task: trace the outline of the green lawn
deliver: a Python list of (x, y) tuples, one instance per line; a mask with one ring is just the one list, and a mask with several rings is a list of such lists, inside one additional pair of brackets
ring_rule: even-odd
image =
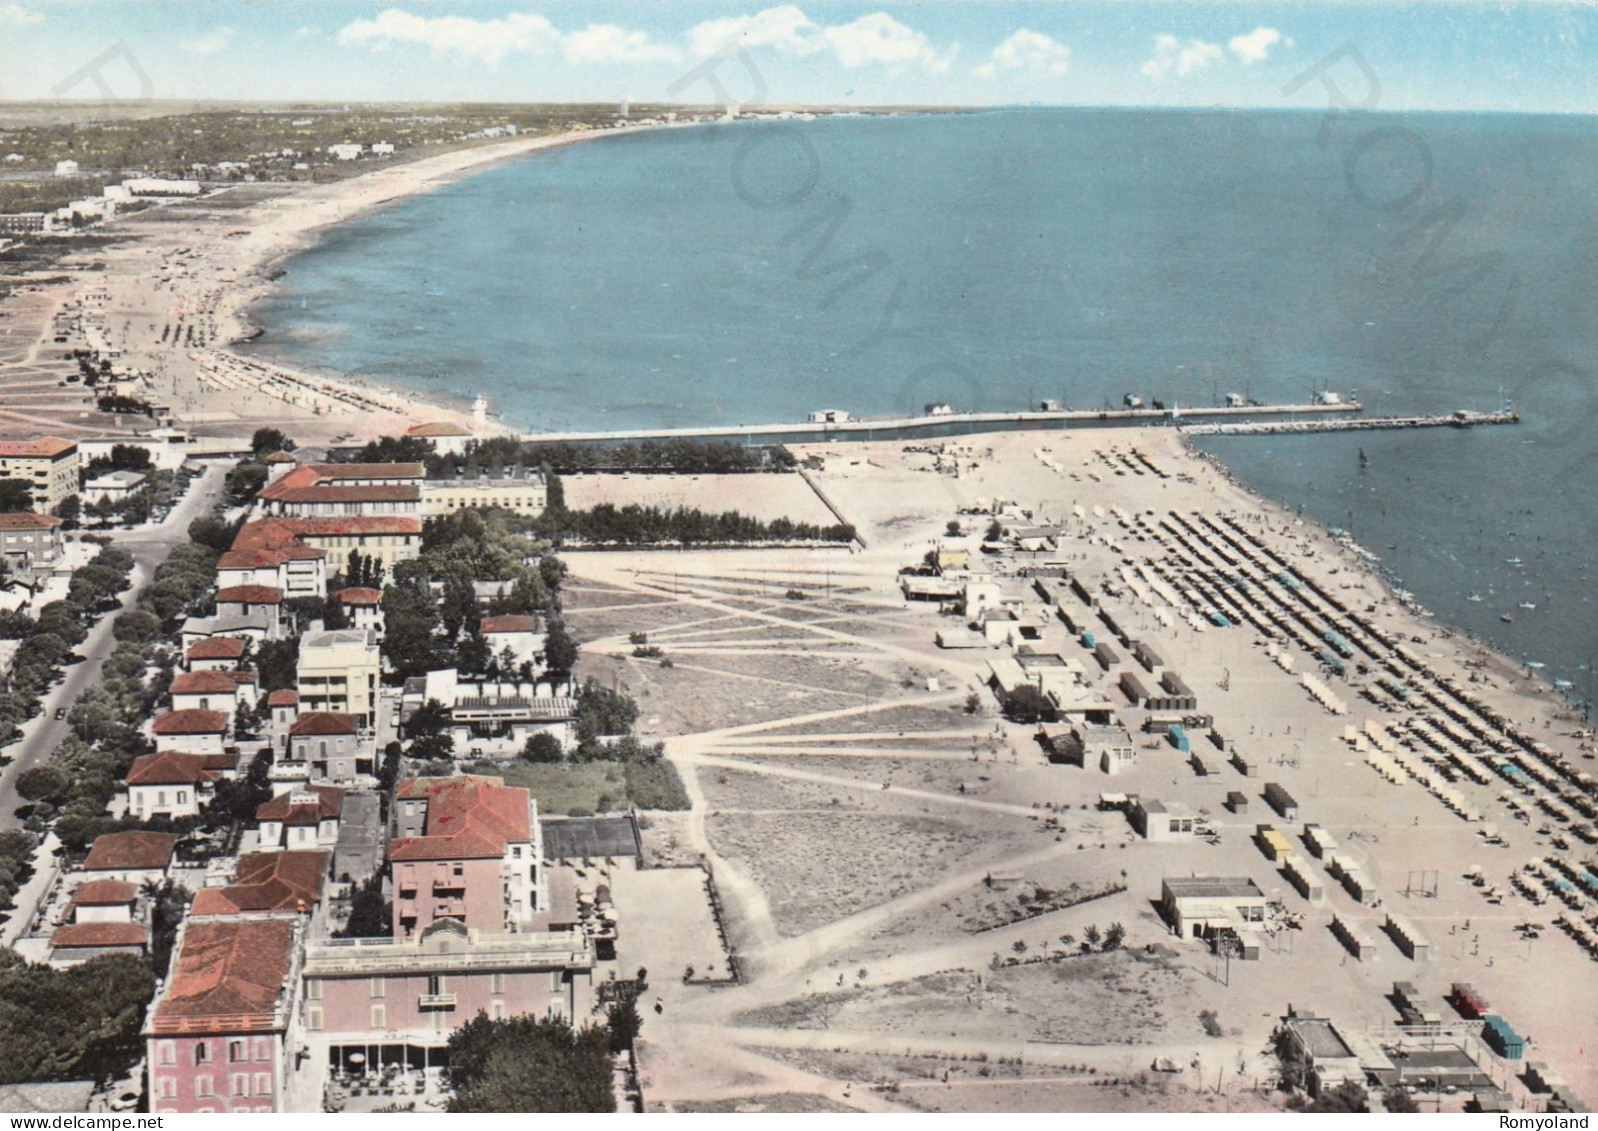
[(525, 787), (534, 795), (542, 815), (584, 815), (625, 809), (630, 803), (646, 809), (687, 809), (688, 801), (674, 767), (668, 762), (629, 766), (615, 761), (596, 761), (585, 763), (542, 764), (518, 762), (502, 767), (482, 767), (481, 772), (502, 777), (507, 785)]

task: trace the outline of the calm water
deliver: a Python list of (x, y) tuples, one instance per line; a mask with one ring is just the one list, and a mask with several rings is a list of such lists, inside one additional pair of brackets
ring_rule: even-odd
[(1488, 409), (1513, 396), (1527, 422), (1513, 429), (1205, 440), (1245, 481), (1327, 523), (1349, 527), (1436, 613), (1595, 695), (1598, 606), (1591, 598), (1589, 558), (1598, 523), (1598, 387), (1587, 365), (1598, 356), (1598, 230), (1591, 222), (1598, 125), (1576, 118), (1440, 115), (1349, 117), (1318, 146), (1319, 114), (1020, 110), (949, 117), (742, 124), (609, 138), (504, 166), (339, 229), (292, 262), (282, 290), (255, 312), (269, 330), (254, 349), (443, 395), (486, 393), (503, 417), (536, 430), (787, 421), (824, 406), (864, 413), (918, 411), (930, 400), (981, 409), (1015, 408), (1048, 397), (1091, 408), (1129, 392), (1202, 405), (1233, 389), (1263, 401), (1307, 399), (1312, 386), (1355, 393), (1374, 411)]

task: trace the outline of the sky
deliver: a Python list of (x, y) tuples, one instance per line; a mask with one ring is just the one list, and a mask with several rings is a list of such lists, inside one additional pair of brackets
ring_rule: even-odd
[(1550, 0), (1510, 3), (1200, 0), (1061, 2), (962, 1), (752, 4), (660, 1), (453, 2), (449, 0), (0, 0), (0, 99), (123, 98), (343, 101), (598, 101), (842, 105), (1065, 105), (1325, 108), (1332, 100), (1374, 109), (1591, 113), (1598, 109), (1598, 5)]

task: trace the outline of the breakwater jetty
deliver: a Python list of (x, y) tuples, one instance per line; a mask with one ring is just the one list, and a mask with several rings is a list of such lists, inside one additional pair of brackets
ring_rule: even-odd
[(677, 439), (792, 442), (824, 442), (831, 439), (868, 440), (947, 436), (993, 431), (1184, 425), (1188, 422), (1277, 422), (1352, 418), (1363, 410), (1358, 402), (1238, 405), (1222, 407), (1119, 408), (1098, 410), (1060, 409), (968, 412), (936, 411), (920, 415), (860, 417), (839, 413), (835, 420), (783, 423), (719, 425), (673, 428), (572, 432), (530, 432), (519, 435), (523, 441), (594, 443)]
[(1192, 436), (1219, 435), (1264, 435), (1408, 429), (1444, 427), (1469, 428), (1478, 426), (1514, 424), (1519, 422), (1518, 412), (1511, 410), (1487, 413), (1462, 410), (1448, 414), (1444, 414), (1304, 420), (1205, 422), (1181, 426), (1185, 434)]

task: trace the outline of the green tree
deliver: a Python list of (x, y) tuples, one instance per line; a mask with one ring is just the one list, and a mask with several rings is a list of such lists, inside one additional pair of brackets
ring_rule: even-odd
[(275, 428), (260, 428), (252, 435), (251, 446), (252, 454), (256, 460), (262, 460), (267, 456), (279, 451), (292, 452), (296, 449), (296, 443), (283, 432)]
[(444, 666), (437, 663), (437, 647), (435, 633), (438, 623), (438, 611), (423, 579), (413, 578), (390, 585), (385, 589), (381, 602), (385, 625), (384, 654), (400, 676), (407, 678)]
[(75, 493), (64, 498), (57, 506), (54, 512), (55, 516), (61, 519), (67, 528), (77, 528), (82, 512), (82, 504), (79, 495)]
[(392, 934), (392, 907), (390, 902), (383, 897), (382, 874), (376, 874), (358, 888), (351, 899), (351, 912), (345, 926), (337, 932), (338, 937), (357, 938), (387, 937)]
[(606, 1009), (606, 1027), (609, 1038), (609, 1051), (614, 1054), (632, 1049), (642, 1027), (642, 1018), (637, 1007), (637, 986), (625, 985)]
[(43, 801), (58, 805), (65, 800), (71, 781), (63, 771), (52, 765), (47, 764), (29, 768), (18, 775), (16, 782), (17, 794), (27, 801), (34, 802)]
[(611, 1112), (615, 1111), (609, 1032), (596, 1024), (577, 1031), (562, 1017), (491, 1020), (481, 1013), (450, 1036), (449, 1046), (450, 1080), (454, 1093), (447, 1109), (453, 1112), (521, 1112), (526, 1113)]
[(257, 646), (254, 659), (260, 688), (263, 693), (278, 690), (292, 689), (296, 686), (299, 643), (298, 636), (275, 641), (263, 641)]
[(0, 513), (17, 513), (30, 511), (32, 507), (32, 493), (30, 484), (25, 480), (9, 478), (0, 480)]
[(551, 618), (546, 634), (545, 645), (545, 661), (548, 668), (553, 672), (561, 674), (569, 674), (575, 666), (579, 655), (578, 647), (566, 631), (563, 621), (559, 618)]
[(520, 756), (527, 761), (537, 763), (557, 763), (563, 760), (563, 749), (559, 740), (547, 732), (539, 732), (529, 737)]
[(1038, 688), (1031, 684), (1021, 684), (1005, 694), (1002, 703), (1003, 711), (1008, 718), (1021, 723), (1034, 723), (1053, 720), (1056, 716), (1056, 710), (1051, 700)]

